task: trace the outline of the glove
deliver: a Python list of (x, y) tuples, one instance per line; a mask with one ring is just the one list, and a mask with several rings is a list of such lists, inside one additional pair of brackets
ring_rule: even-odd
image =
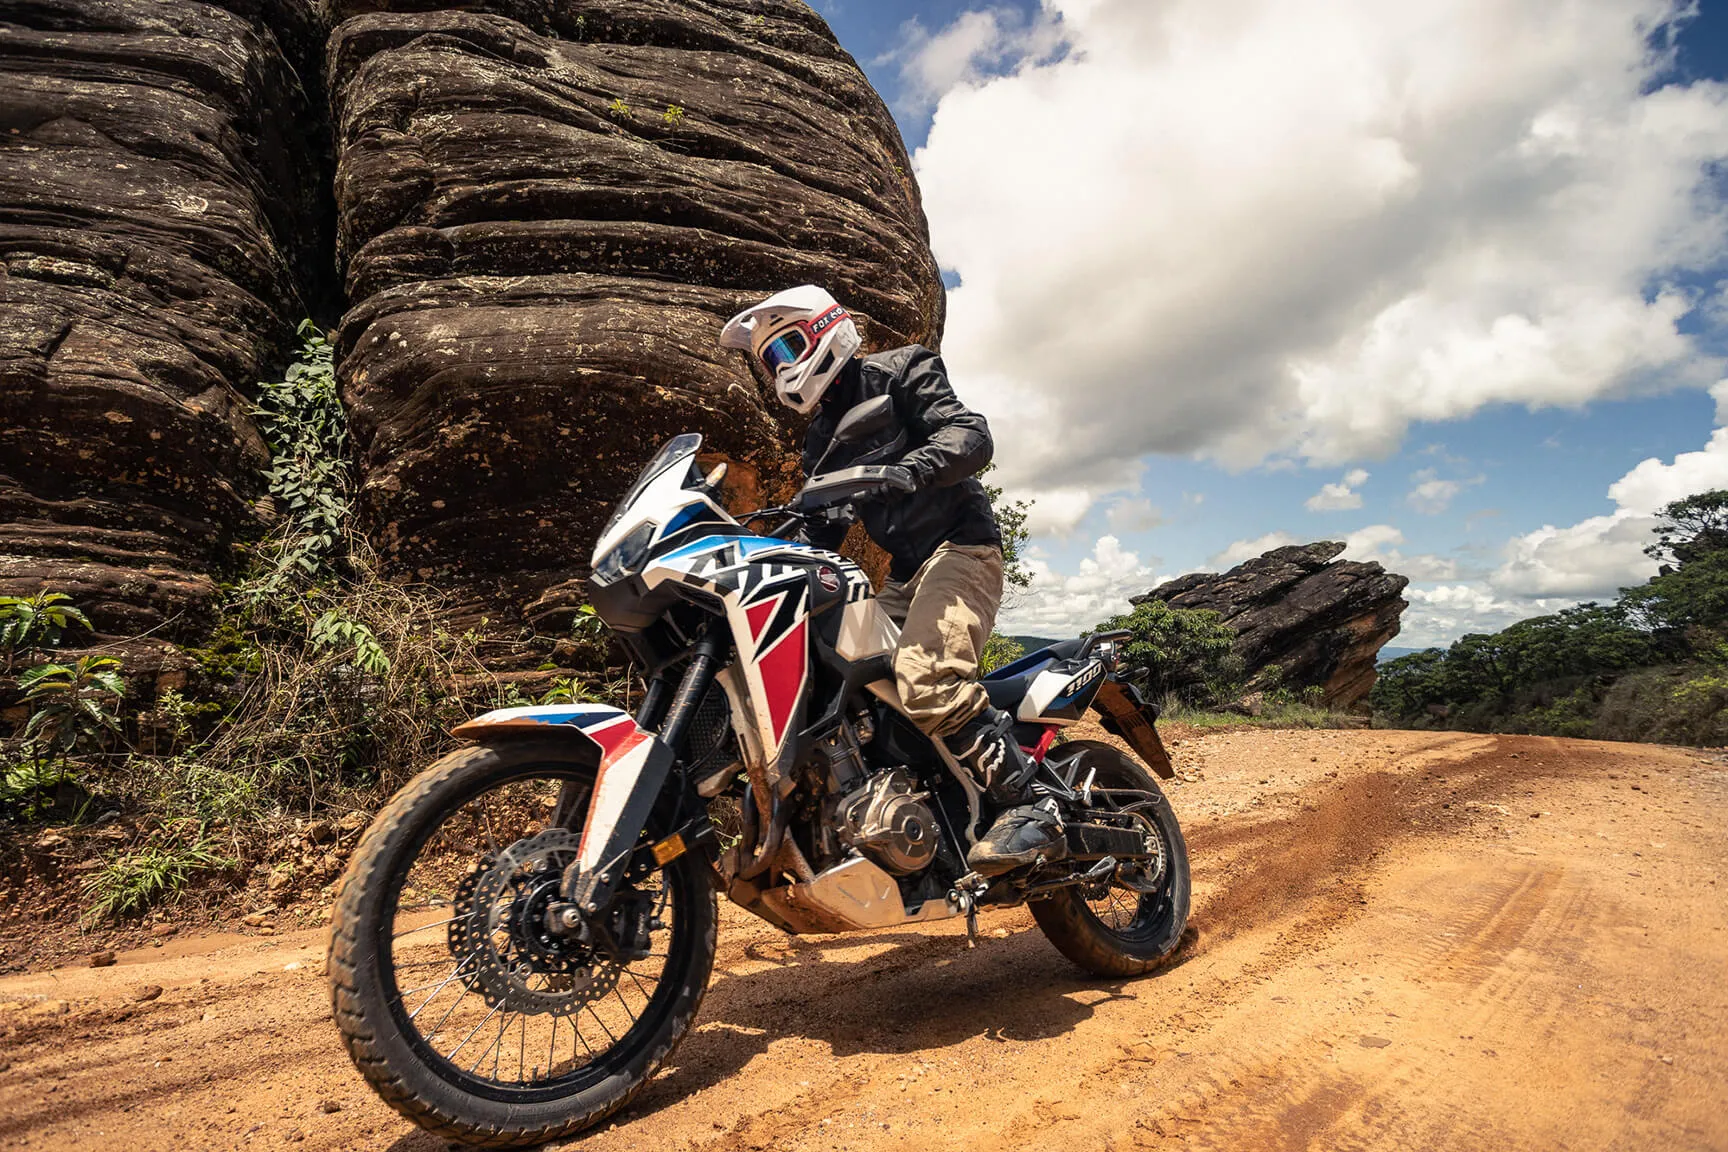
[(912, 470), (902, 466), (890, 466), (885, 469), (878, 498), (893, 498), (900, 495), (913, 493), (921, 486), (917, 474)]

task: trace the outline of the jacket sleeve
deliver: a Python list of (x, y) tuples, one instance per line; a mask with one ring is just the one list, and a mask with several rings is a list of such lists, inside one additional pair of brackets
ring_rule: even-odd
[(977, 474), (992, 461), (993, 443), (985, 417), (965, 407), (954, 394), (940, 356), (920, 346), (913, 351), (895, 387), (896, 400), (911, 439), (920, 443), (899, 462), (913, 472), (919, 487), (952, 485)]

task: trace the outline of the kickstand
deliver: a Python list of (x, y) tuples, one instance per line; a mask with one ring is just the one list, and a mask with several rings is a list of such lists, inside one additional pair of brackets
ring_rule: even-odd
[(969, 903), (966, 912), (967, 941), (966, 946), (968, 950), (976, 949), (977, 929), (977, 909), (975, 903)]

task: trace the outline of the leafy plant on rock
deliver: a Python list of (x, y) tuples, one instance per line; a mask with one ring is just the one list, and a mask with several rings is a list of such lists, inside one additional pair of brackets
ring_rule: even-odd
[(57, 646), (66, 630), (76, 625), (87, 630), (92, 626), (85, 614), (73, 605), (71, 597), (63, 592), (44, 590), (30, 597), (0, 596), (0, 652), (9, 660), (14, 653)]
[(38, 740), (61, 755), (92, 748), (121, 727), (117, 708), (125, 692), (120, 661), (111, 657), (85, 655), (71, 665), (54, 663), (38, 665), (19, 675), (18, 682), (32, 711), (23, 733), (27, 740)]

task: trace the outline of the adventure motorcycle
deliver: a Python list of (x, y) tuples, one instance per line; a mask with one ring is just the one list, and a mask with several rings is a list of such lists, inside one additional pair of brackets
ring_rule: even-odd
[[(967, 771), (902, 715), (891, 665), (898, 635), (861, 569), (841, 556), (744, 527), (758, 520), (781, 520), (776, 532), (821, 518), (845, 519), (855, 501), (910, 487), (901, 468), (868, 464), (814, 476), (791, 505), (733, 519), (717, 498), (724, 463), (706, 477), (696, 463), (701, 437), (682, 434), (666, 444), (640, 474), (595, 548), (590, 585), (594, 608), (645, 671), (646, 689), (634, 714), (598, 703), (494, 710), (453, 730), (471, 743), (423, 771), (381, 811), (353, 855), (334, 914), (328, 968), (335, 1017), (354, 1063), (389, 1104), (433, 1133), (478, 1146), (523, 1146), (580, 1131), (624, 1107), (689, 1031), (708, 982), (716, 950), (717, 892), (791, 934), (879, 930), (966, 916), (970, 933), (977, 908), (1025, 903), (1060, 952), (1090, 971), (1119, 978), (1147, 972), (1175, 951), (1190, 909), (1186, 845), (1173, 812), (1144, 765), (1102, 742), (1056, 739), (1093, 706), (1155, 773), (1172, 775), (1148, 707), (1116, 673), (1113, 633), (1051, 645), (986, 677), (991, 703), (1017, 717), (1016, 738), (1041, 765), (1033, 793), (1060, 813), (1066, 856), (988, 879), (967, 870), (966, 852), (993, 815)], [(856, 443), (891, 422), (885, 396), (846, 413), (835, 441)], [(735, 801), (736, 825), (724, 834), (710, 816)]]

